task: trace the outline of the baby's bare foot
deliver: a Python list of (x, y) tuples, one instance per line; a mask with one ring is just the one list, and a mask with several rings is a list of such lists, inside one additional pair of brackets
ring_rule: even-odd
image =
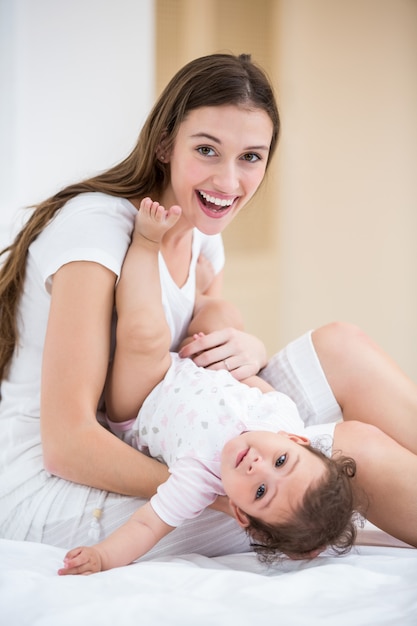
[(157, 202), (153, 201), (149, 198), (142, 199), (142, 201), (135, 220), (135, 232), (137, 232), (143, 237), (153, 242), (158, 243), (162, 240), (163, 236), (177, 221), (181, 214), (181, 208), (175, 204), (168, 209), (166, 209)]

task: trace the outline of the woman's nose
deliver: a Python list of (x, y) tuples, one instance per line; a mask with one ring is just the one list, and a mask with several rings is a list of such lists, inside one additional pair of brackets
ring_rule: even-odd
[(235, 193), (239, 188), (239, 181), (238, 168), (234, 162), (227, 163), (222, 163), (220, 164), (213, 177), (213, 183), (215, 186), (217, 191), (221, 192), (225, 194), (231, 194)]

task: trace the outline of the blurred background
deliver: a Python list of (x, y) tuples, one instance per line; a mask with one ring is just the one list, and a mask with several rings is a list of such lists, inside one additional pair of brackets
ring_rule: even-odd
[(266, 69), (274, 85), (282, 119), (281, 141), (263, 188), (224, 235), (227, 256), (226, 295), (242, 309), (248, 330), (264, 339), (270, 355), (302, 332), (336, 319), (357, 323), (399, 362), (402, 368), (417, 382), (417, 46), (417, 0), (133, 0), (0, 0), (0, 246), (5, 246), (24, 218), (23, 206), (37, 202), (64, 185), (102, 170), (121, 160), (134, 146), (141, 126), (157, 94), (180, 66), (193, 58), (215, 52), (248, 53)]

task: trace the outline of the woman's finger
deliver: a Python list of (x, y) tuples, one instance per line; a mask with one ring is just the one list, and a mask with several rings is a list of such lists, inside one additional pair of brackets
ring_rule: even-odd
[(213, 331), (212, 333), (195, 335), (193, 340), (192, 340), (179, 350), (179, 355), (182, 357), (192, 358), (200, 353), (222, 345), (228, 341), (229, 335), (226, 329), (218, 331)]

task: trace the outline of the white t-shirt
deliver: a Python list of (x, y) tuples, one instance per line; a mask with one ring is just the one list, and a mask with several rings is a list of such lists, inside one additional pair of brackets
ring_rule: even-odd
[[(100, 193), (85, 193), (75, 197), (64, 206), (29, 248), (24, 289), (19, 308), (19, 347), (15, 350), (8, 377), (1, 382), (0, 423), (0, 497), (6, 496), (0, 507), (0, 520), (17, 505), (12, 494), (21, 486), (19, 498), (30, 499), (30, 479), (43, 471), (40, 431), (40, 388), (42, 355), (49, 311), (51, 286), (53, 274), (64, 264), (74, 261), (90, 261), (99, 263), (111, 270), (118, 278), (130, 240), (137, 209), (127, 200)], [(207, 236), (194, 229), (191, 266), (187, 282), (180, 290), (172, 280), (162, 258), (160, 258), (162, 291), (167, 318), (171, 329), (173, 350), (178, 345), (192, 315), (195, 291), (195, 268), (198, 256), (202, 252), (212, 263), (217, 274), (225, 263), (221, 235)], [(47, 498), (47, 493), (38, 494), (34, 497)], [(59, 491), (60, 487), (57, 483), (54, 488)]]

